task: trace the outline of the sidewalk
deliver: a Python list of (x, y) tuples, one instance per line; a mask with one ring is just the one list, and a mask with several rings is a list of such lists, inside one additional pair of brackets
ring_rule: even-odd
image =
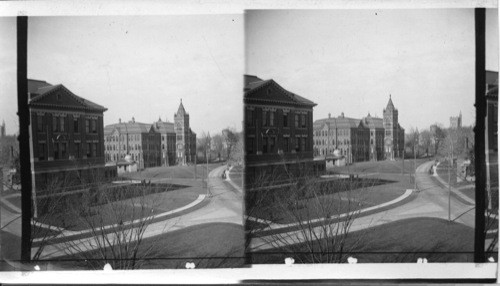
[[(452, 186), (449, 186), (447, 182), (446, 182), (439, 176), (437, 171), (433, 173), (433, 177), (435, 178), (447, 189), (449, 188), (451, 191), (461, 199), (468, 203), (472, 205), (475, 205), (475, 200), (472, 199), (465, 195), (456, 188)], [(439, 166), (440, 162), (436, 165)]]
[[(209, 173), (209, 189), (211, 194), (209, 203), (201, 208), (181, 216), (154, 222), (148, 226), (141, 238), (143, 239), (152, 237), (183, 229), (187, 227), (201, 224), (223, 222), (242, 224), (241, 214), (237, 211), (241, 210), (241, 201), (239, 209), (235, 211), (223, 209), (225, 205), (231, 205), (229, 197), (233, 192), (226, 189), (221, 178), (222, 171), (225, 166), (222, 166)], [(72, 243), (77, 245), (80, 250), (88, 251), (96, 249), (96, 241), (113, 241), (115, 234), (107, 234), (94, 236), (73, 240)], [(67, 255), (68, 243), (63, 242), (46, 246), (43, 252), (42, 259), (54, 258)], [(38, 248), (33, 248), (31, 253), (35, 253)], [(134, 242), (138, 237), (134, 237)]]
[(235, 166), (231, 166), (228, 172), (227, 173), (226, 181), (231, 184), (231, 186), (235, 188), (238, 192), (243, 193), (243, 192), (242, 188), (232, 181), (230, 175), (231, 177), (231, 172), (234, 167)]
[[(463, 210), (469, 206), (454, 198), (451, 202), (451, 206), (448, 205), (448, 198), (442, 187), (433, 182), (428, 171), (433, 162), (427, 162), (420, 165), (417, 170), (417, 183), (420, 191), (416, 193), (417, 197), (406, 204), (393, 208), (355, 219), (352, 224), (349, 230), (351, 232), (364, 230), (392, 222), (410, 218), (424, 218), (428, 217), (433, 218), (448, 219), (448, 207), (452, 210), (452, 216), (455, 222), (461, 223), (470, 227), (474, 227), (474, 214), (466, 214), (462, 215)], [(321, 237), (326, 233), (335, 233), (335, 229), (343, 227), (343, 221), (309, 228), (306, 230), (297, 230), (259, 237), (253, 238), (249, 246), (250, 251), (259, 251), (281, 247), (292, 244), (300, 243), (310, 239)]]

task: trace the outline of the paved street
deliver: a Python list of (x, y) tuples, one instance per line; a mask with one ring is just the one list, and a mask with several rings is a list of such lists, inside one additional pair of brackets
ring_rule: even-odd
[[(357, 218), (353, 223), (351, 227), (351, 231), (357, 231), (404, 219), (422, 217), (430, 217), (448, 219), (448, 190), (443, 188), (433, 180), (428, 171), (434, 162), (430, 161), (420, 165), (417, 169), (417, 183), (419, 191), (416, 198), (406, 204), (384, 211), (370, 215)], [(293, 231), (286, 234), (286, 238), (280, 237), (285, 241), (277, 242), (275, 236), (271, 235), (252, 239), (250, 249), (253, 251), (263, 250), (282, 246), (288, 244), (304, 241), (305, 234), (299, 231)], [(474, 210), (470, 210), (475, 206), (462, 202), (452, 195), (450, 198), (451, 214), (451, 219), (470, 227), (474, 227)], [(322, 231), (322, 226), (314, 228), (314, 232), (318, 234)], [(336, 227), (336, 224), (332, 224), (331, 227)]]

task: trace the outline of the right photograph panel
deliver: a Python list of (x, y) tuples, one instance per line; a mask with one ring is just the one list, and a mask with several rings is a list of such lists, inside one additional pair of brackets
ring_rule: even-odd
[(476, 120), (475, 98), (476, 82), (475, 21), (473, 9), (437, 9), (391, 10), (250, 10), (245, 13), (246, 73), (244, 77), (245, 193), (246, 256), (248, 263), (369, 263), (420, 262), (473, 262), (475, 225), (475, 132), (485, 133), (486, 170), (485, 253), (496, 260), (498, 249), (498, 150), (497, 146), (498, 56), (498, 12), (494, 9), (486, 10), (486, 70), (486, 99), (485, 130), (475, 130)]

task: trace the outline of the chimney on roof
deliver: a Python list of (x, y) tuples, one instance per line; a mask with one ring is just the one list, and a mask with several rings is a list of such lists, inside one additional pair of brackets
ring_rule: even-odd
[(331, 118), (331, 113), (329, 113), (328, 116), (328, 118)]
[(136, 118), (132, 117), (132, 123), (135, 123), (135, 119)]
[(340, 117), (343, 118), (344, 118), (344, 112), (342, 112)]
[(119, 123), (121, 123), (121, 118), (119, 118)]

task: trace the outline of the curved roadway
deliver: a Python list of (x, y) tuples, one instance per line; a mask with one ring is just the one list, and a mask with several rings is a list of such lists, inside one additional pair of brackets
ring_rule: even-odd
[[(433, 160), (422, 164), (417, 169), (417, 174), (416, 178), (418, 192), (417, 190), (416, 198), (407, 203), (385, 211), (361, 217), (355, 219), (350, 229), (351, 232), (365, 229), (400, 220), (409, 218), (428, 217), (448, 219), (449, 206), (450, 206), (451, 220), (464, 224), (470, 227), (474, 227), (475, 222), (474, 217), (473, 205), (465, 203), (459, 200), (454, 196), (449, 196), (448, 191), (435, 182), (429, 174), (429, 170), (433, 164)], [(280, 242), (276, 241), (276, 235), (253, 238), (249, 247), (251, 251), (256, 251), (284, 246), (288, 244), (299, 243), (305, 241), (305, 236), (303, 232), (299, 231), (292, 231), (280, 236)], [(323, 230), (323, 226), (318, 226), (313, 229), (318, 238), (320, 235)], [(330, 227), (338, 227), (337, 222)], [(309, 232), (308, 236), (313, 235)]]
[[(143, 237), (144, 238), (152, 237), (192, 226), (209, 223), (231, 223), (239, 225), (243, 225), (243, 215), (242, 210), (243, 198), (242, 194), (227, 187), (221, 179), (222, 172), (226, 169), (225, 165), (212, 170), (209, 174), (209, 178), (208, 187), (210, 195), (208, 204), (201, 208), (181, 216), (152, 223), (148, 226)], [(42, 259), (44, 259), (66, 255), (67, 244), (61, 243), (52, 245), (46, 246), (43, 253)], [(92, 244), (96, 242), (94, 237), (80, 239), (76, 242), (79, 244), (80, 249), (93, 249)], [(31, 251), (35, 254), (36, 247)]]

